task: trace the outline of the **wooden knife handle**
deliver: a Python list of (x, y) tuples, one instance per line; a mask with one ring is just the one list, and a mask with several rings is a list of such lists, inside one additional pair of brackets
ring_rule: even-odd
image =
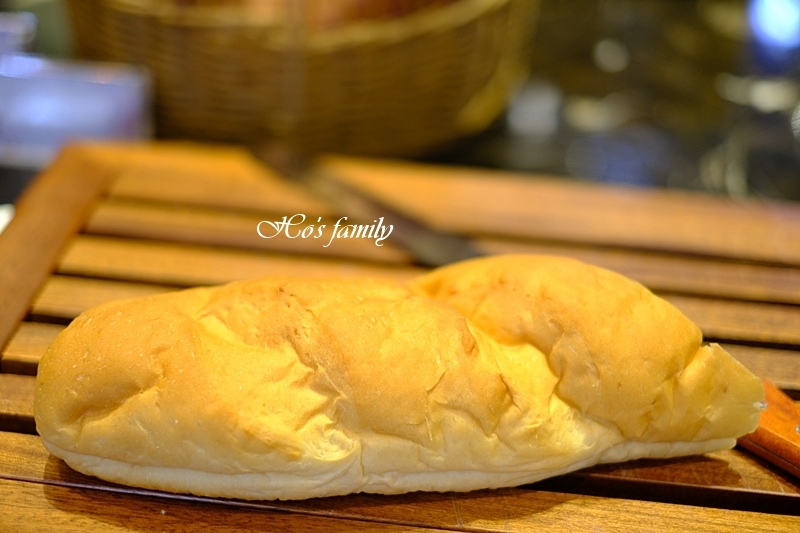
[(795, 476), (800, 477), (800, 410), (793, 400), (768, 381), (763, 379), (766, 395), (766, 409), (762, 412), (759, 425), (756, 431), (739, 439), (738, 444), (749, 451)]

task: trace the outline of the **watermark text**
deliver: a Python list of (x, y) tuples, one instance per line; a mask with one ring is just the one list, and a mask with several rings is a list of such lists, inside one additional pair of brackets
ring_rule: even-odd
[(316, 222), (308, 222), (305, 214), (300, 213), (289, 216), (283, 216), (281, 220), (273, 221), (263, 220), (258, 223), (256, 230), (260, 238), (269, 239), (283, 235), (288, 238), (319, 239), (324, 242), (323, 247), (328, 248), (336, 239), (352, 239), (359, 238), (373, 240), (376, 246), (382, 246), (384, 241), (390, 236), (394, 228), (392, 224), (384, 224), (384, 217), (373, 220), (371, 224), (362, 224), (348, 223), (348, 216), (342, 216), (331, 226), (322, 222), (322, 217), (318, 217)]

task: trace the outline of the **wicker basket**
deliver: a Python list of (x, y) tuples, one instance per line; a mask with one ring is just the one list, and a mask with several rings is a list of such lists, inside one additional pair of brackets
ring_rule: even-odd
[(239, 8), (175, 7), (173, 3), (156, 0), (70, 0), (76, 50), (84, 58), (143, 64), (154, 73), (157, 132), (161, 136), (240, 142), (263, 138), (280, 138), (312, 151), (334, 151), (374, 155), (415, 155), (484, 128), (501, 113), (514, 86), (525, 76), (539, 0), (460, 0), (389, 21), (364, 21), (325, 31), (307, 31), (288, 24), (262, 20)]

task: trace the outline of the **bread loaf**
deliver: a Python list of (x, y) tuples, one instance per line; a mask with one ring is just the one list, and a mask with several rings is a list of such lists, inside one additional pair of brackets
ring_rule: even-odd
[(374, 279), (327, 280), (268, 278), (109, 303), (85, 312), (60, 334), (40, 361), (35, 400), (36, 427), (49, 451), (83, 473), (124, 484), (199, 495), (253, 499), (296, 499), (361, 492), (458, 491), (525, 484), (599, 463), (646, 457), (672, 457), (733, 447), (736, 438), (756, 429), (764, 393), (760, 381), (717, 345), (702, 345), (699, 329), (671, 305), (624, 276), (568, 259), (542, 256), (500, 256), (467, 261), (430, 272), (408, 284)]

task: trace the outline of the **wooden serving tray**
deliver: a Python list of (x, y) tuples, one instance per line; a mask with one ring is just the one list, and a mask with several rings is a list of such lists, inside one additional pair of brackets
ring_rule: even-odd
[[(460, 531), (684, 531), (691, 527), (704, 531), (800, 531), (800, 480), (739, 449), (668, 461), (645, 461), (603, 466), (519, 488), (463, 494), (414, 494), (392, 497), (360, 495), (295, 502), (244, 502), (171, 495), (113, 485), (75, 473), (45, 451), (34, 431), (32, 404), (36, 367), (49, 342), (74, 317), (89, 306), (108, 300), (277, 273), (323, 276), (373, 275), (406, 278), (422, 271), (403, 250), (363, 239), (340, 240), (325, 248), (318, 239), (258, 238), (256, 224), (303, 212), (310, 220), (338, 218), (330, 209), (263, 168), (240, 149), (221, 146), (158, 143), (142, 145), (77, 145), (68, 148), (31, 186), (17, 205), (17, 215), (0, 240), (0, 531), (152, 531), (222, 527), (229, 531), (269, 530)], [(481, 170), (329, 157), (320, 164), (377, 197), (440, 228), (469, 235), (488, 253), (525, 252), (567, 255), (613, 269), (640, 281), (676, 305), (699, 325), (708, 339), (721, 343), (756, 374), (770, 380), (797, 399), (800, 395), (800, 204), (734, 200), (695, 194), (621, 188)]]

